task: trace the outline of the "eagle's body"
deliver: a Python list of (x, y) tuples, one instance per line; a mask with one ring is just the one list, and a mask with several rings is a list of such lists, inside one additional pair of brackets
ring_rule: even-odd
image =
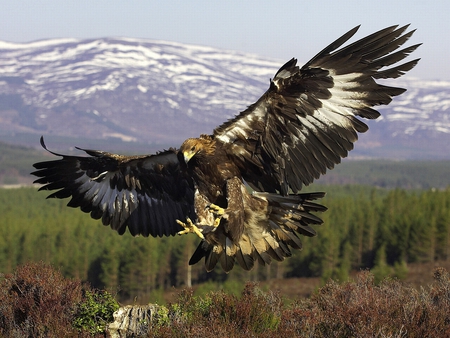
[[(306, 224), (310, 223), (319, 224), (322, 220), (308, 213), (311, 211), (325, 211), (326, 207), (306, 201), (322, 197), (323, 193), (292, 195), (284, 197), (276, 194), (251, 193), (242, 177), (243, 166), (239, 167), (239, 161), (230, 144), (221, 142), (208, 135), (201, 135), (200, 138), (186, 140), (181, 146), (178, 152), (179, 157), (184, 156), (182, 163), (186, 164), (185, 170), (195, 183), (194, 207), (197, 218), (196, 226), (201, 228), (204, 240), (199, 246), (190, 261), (192, 265), (205, 256), (205, 264), (208, 271), (213, 269), (218, 260), (225, 271), (231, 270), (236, 259), (240, 266), (248, 270), (254, 265), (254, 261), (258, 260), (263, 264), (269, 264), (272, 258), (280, 261), (291, 254), (287, 244), (296, 249), (301, 249), (301, 242), (293, 231), (310, 236), (315, 235), (315, 231)], [(211, 205), (224, 209), (224, 214), (218, 216)], [(218, 225), (214, 226), (215, 220), (221, 220)], [(298, 219), (292, 223), (296, 216)]]
[(45, 185), (40, 189), (58, 190), (49, 196), (60, 198), (71, 197), (68, 206), (77, 207), (123, 234), (127, 227), (132, 235), (164, 236), (194, 232), (203, 239), (189, 262), (193, 264), (205, 257), (206, 270), (212, 270), (218, 261), (226, 272), (231, 270), (236, 262), (246, 270), (252, 269), (255, 261), (268, 265), (272, 259), (281, 260), (291, 255), (290, 248), (301, 249), (299, 235), (314, 236), (316, 231), (310, 226), (323, 222), (311, 212), (323, 211), (327, 208), (313, 202), (325, 194), (321, 193), (298, 194), (302, 187), (334, 167), (351, 150), (359, 132), (364, 132), (369, 128), (356, 117), (374, 119), (380, 115), (372, 106), (387, 104), (406, 90), (377, 84), (376, 79), (399, 77), (414, 66), (418, 60), (396, 65), (418, 47), (417, 45), (396, 51), (414, 32), (404, 33), (407, 27), (398, 28), (394, 26), (380, 31), (338, 50), (358, 29), (353, 29), (324, 49), (300, 69), (293, 58), (277, 72), (266, 93), (255, 103), (235, 117), (216, 128), (212, 134), (186, 140), (178, 150), (172, 149), (152, 155), (126, 157), (99, 151), (85, 150), (90, 157), (60, 155), (62, 160), (35, 163), (37, 182)]

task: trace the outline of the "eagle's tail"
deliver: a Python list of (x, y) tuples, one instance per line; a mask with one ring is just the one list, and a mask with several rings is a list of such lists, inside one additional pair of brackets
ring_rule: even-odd
[(255, 261), (259, 261), (262, 265), (270, 264), (273, 258), (279, 262), (292, 255), (289, 247), (296, 249), (301, 249), (302, 245), (301, 241), (297, 234), (308, 236), (315, 236), (316, 232), (310, 225), (322, 224), (322, 220), (312, 213), (326, 211), (327, 208), (312, 201), (323, 197), (325, 193), (319, 192), (282, 196), (277, 194), (261, 192), (253, 192), (253, 198), (266, 201), (267, 212), (264, 218), (247, 224), (238, 243), (234, 243), (229, 237), (218, 238), (218, 243), (212, 244), (204, 240), (199, 245), (188, 263), (195, 264), (205, 256), (205, 266), (208, 271), (212, 270), (219, 261), (226, 273), (232, 269), (236, 261), (243, 269), (248, 270), (252, 269)]

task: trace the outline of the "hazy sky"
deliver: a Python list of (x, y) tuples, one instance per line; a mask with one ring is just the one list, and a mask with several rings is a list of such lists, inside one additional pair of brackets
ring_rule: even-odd
[(156, 39), (211, 46), (254, 53), (284, 61), (296, 56), (303, 63), (333, 40), (355, 26), (361, 24), (357, 38), (393, 24), (411, 24), (411, 28), (418, 29), (410, 43), (424, 42), (422, 46), (414, 55), (423, 59), (410, 75), (426, 79), (450, 79), (450, 1), (383, 0), (371, 1), (360, 0), (292, 1), (213, 0), (179, 1), (163, 0), (159, 1), (143, 0), (130, 1), (110, 0), (40, 0), (0, 0), (0, 41), (21, 42), (60, 37), (91, 38), (117, 36)]

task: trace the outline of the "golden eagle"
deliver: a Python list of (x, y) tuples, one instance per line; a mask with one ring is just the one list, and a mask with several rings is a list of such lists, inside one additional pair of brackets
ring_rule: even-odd
[(218, 262), (227, 273), (237, 262), (244, 270), (250, 270), (256, 261), (267, 265), (274, 259), (280, 262), (291, 255), (291, 248), (300, 249), (302, 245), (298, 235), (313, 236), (317, 233), (311, 226), (323, 221), (312, 213), (327, 210), (313, 201), (324, 196), (324, 193), (298, 193), (301, 189), (346, 157), (360, 133), (367, 131), (369, 127), (357, 118), (375, 119), (381, 114), (371, 107), (387, 104), (406, 89), (377, 84), (376, 79), (397, 78), (415, 66), (419, 59), (397, 65), (420, 45), (399, 49), (415, 31), (406, 32), (407, 27), (391, 26), (341, 48), (357, 31), (359, 27), (354, 28), (332, 43), (300, 68), (294, 58), (281, 67), (260, 99), (238, 115), (215, 129), (212, 134), (188, 139), (179, 148), (142, 156), (123, 156), (101, 151), (83, 149), (89, 156), (80, 157), (51, 153), (63, 158), (34, 164), (36, 183), (43, 184), (40, 190), (57, 190), (47, 197), (60, 198), (71, 197), (68, 206), (77, 207), (123, 234), (127, 227), (133, 236), (165, 236), (194, 232), (202, 239), (189, 262), (193, 264), (205, 257), (206, 270), (211, 271)]

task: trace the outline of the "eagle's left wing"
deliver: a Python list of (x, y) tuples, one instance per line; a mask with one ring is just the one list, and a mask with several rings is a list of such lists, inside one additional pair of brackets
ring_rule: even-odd
[[(71, 198), (67, 206), (78, 207), (83, 211), (89, 213), (93, 219), (101, 219), (104, 225), (109, 225), (123, 235), (127, 227), (132, 235), (155, 236), (166, 236), (173, 235), (184, 229), (176, 223), (176, 219), (183, 220), (188, 218), (196, 219), (193, 203), (194, 199), (193, 182), (180, 171), (179, 163), (176, 152), (172, 150), (165, 151), (154, 155), (138, 156), (123, 156), (100, 151), (84, 150), (89, 156), (85, 157), (64, 155), (50, 152), (55, 155), (62, 156), (62, 159), (37, 163), (33, 166), (38, 170), (32, 173), (39, 178), (33, 183), (44, 184), (39, 190), (56, 190), (48, 198)], [(41, 144), (48, 151), (42, 138), (41, 138)]]
[(303, 184), (307, 185), (338, 163), (351, 150), (359, 132), (364, 132), (369, 128), (356, 117), (375, 119), (380, 115), (372, 106), (388, 104), (394, 96), (404, 93), (404, 89), (380, 85), (375, 80), (382, 78), (397, 78), (415, 66), (418, 60), (396, 65), (420, 45), (416, 45), (400, 50), (396, 50), (407, 41), (414, 32), (404, 33), (408, 26), (398, 28), (394, 26), (379, 31), (341, 49), (336, 50), (356, 33), (358, 27), (354, 28), (324, 49), (301, 68), (297, 67), (295, 59), (290, 60), (277, 72), (267, 92), (254, 104), (234, 118), (214, 130), (213, 137), (218, 141), (229, 145), (230, 155), (241, 169), (243, 177), (254, 189), (287, 194), (290, 188), (293, 192), (298, 192)]

